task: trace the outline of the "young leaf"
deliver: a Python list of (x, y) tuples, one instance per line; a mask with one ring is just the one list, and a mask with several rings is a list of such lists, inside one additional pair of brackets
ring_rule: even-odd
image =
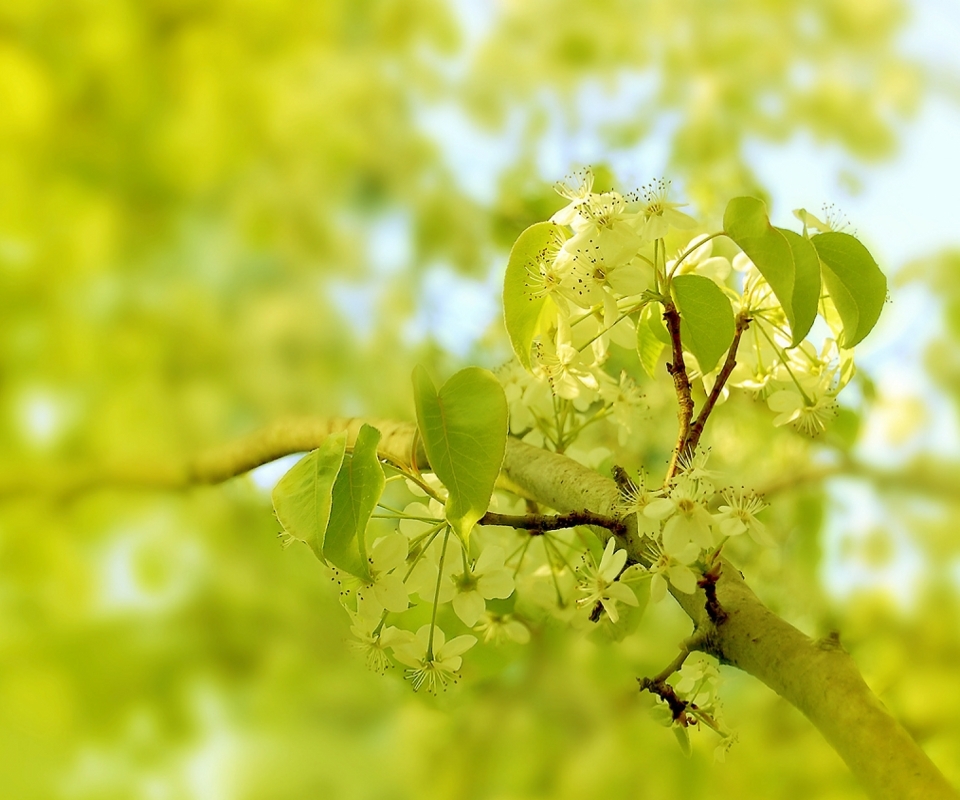
[(798, 330), (793, 304), (796, 275), (792, 249), (783, 233), (771, 225), (763, 201), (750, 197), (740, 197), (730, 200), (724, 214), (724, 231), (747, 255), (767, 281), (785, 311), (792, 330)]
[(887, 288), (886, 278), (867, 249), (852, 235), (839, 232), (826, 232), (811, 237), (810, 241), (815, 248), (822, 265), (823, 281), (835, 304), (843, 325), (841, 346), (849, 348), (863, 340), (876, 324), (886, 298)]
[(385, 483), (384, 472), (377, 456), (377, 449), (380, 439), (380, 431), (364, 423), (357, 436), (352, 453), (345, 458), (332, 490), (332, 506), (322, 549), (324, 559), (354, 576), (365, 579), (370, 578), (365, 538), (367, 524), (382, 494)]
[(331, 508), (332, 489), (344, 457), (346, 442), (346, 432), (341, 432), (330, 436), (316, 449), (307, 454), (279, 480), (272, 493), (272, 500), (276, 514), (285, 531), (292, 537), (309, 545), (318, 558), (322, 558), (322, 548)]
[(722, 355), (730, 348), (735, 332), (735, 321), (730, 301), (715, 282), (703, 276), (693, 275), (679, 275), (674, 278), (672, 283), (674, 296), (681, 319), (681, 339), (684, 345), (696, 358), (704, 375), (713, 370)]
[(649, 303), (641, 312), (637, 327), (637, 349), (640, 362), (644, 370), (651, 378), (655, 378), (655, 369), (665, 345), (662, 337), (667, 336), (661, 317), (663, 307), (658, 303)]
[(505, 323), (512, 347), (520, 363), (529, 370), (531, 366), (530, 351), (533, 340), (538, 332), (541, 315), (547, 305), (552, 304), (542, 286), (530, 277), (539, 275), (539, 264), (543, 257), (544, 251), (562, 241), (566, 235), (563, 228), (555, 223), (547, 221), (534, 224), (522, 232), (511, 249), (504, 281), (503, 302)]
[(793, 231), (776, 228), (786, 239), (791, 249), (795, 268), (795, 277), (792, 301), (793, 318), (791, 328), (793, 335), (792, 346), (797, 346), (808, 334), (816, 317), (819, 304), (821, 284), (820, 262), (815, 249), (809, 240)]
[(486, 511), (504, 456), (507, 431), (507, 405), (502, 387), (492, 373), (479, 368), (467, 368), (453, 375), (437, 392), (425, 369), (418, 365), (413, 375), (416, 410), (420, 433), (431, 467), (449, 492), (444, 516), (465, 539), (473, 527)]

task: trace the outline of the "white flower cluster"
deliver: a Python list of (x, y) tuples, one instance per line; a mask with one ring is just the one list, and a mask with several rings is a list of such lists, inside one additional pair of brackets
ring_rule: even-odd
[[(509, 613), (491, 612), (486, 609), (487, 601), (508, 599), (515, 591), (515, 570), (507, 569), (505, 549), (493, 542), (485, 542), (475, 558), (443, 519), (443, 489), (433, 476), (423, 476), (423, 484), (433, 496), (429, 498), (418, 484), (408, 480), (408, 489), (420, 498), (399, 512), (382, 505), (399, 524), (397, 532), (378, 538), (369, 549), (368, 564), (369, 580), (362, 581), (335, 573), (343, 588), (339, 596), (352, 621), (353, 647), (363, 652), (371, 669), (382, 672), (395, 661), (407, 667), (407, 676), (415, 688), (435, 692), (457, 678), (463, 654), (477, 643), (479, 637), (465, 633), (448, 640), (437, 620), (441, 607), (448, 605), (461, 624), (481, 634), (486, 642), (529, 642), (529, 629)], [(422, 604), (431, 608), (431, 621), (414, 631), (384, 623)], [(477, 530), (471, 540), (476, 543), (483, 533)]]
[[(732, 309), (752, 320), (739, 346), (736, 368), (727, 385), (747, 389), (766, 398), (778, 426), (789, 424), (809, 435), (819, 434), (836, 411), (835, 395), (853, 375), (852, 352), (839, 350), (830, 338), (819, 351), (807, 341), (792, 349), (788, 320), (764, 277), (742, 252), (731, 260), (713, 252), (715, 238), (702, 235), (691, 239), (674, 258), (666, 258), (663, 240), (672, 230), (690, 230), (698, 223), (668, 199), (669, 184), (660, 181), (631, 195), (593, 192), (593, 175), (587, 170), (569, 184), (558, 184), (557, 191), (570, 202), (550, 219), (569, 233), (552, 241), (527, 268), (527, 287), (532, 296), (547, 299), (540, 321), (540, 336), (534, 341), (531, 381), (519, 366), (507, 368), (501, 374), (511, 406), (511, 431), (519, 436), (534, 430), (563, 449), (565, 435), (557, 429), (557, 409), (573, 405), (571, 413), (581, 423), (614, 416), (622, 445), (642, 420), (641, 392), (629, 376), (612, 377), (603, 368), (611, 342), (633, 350), (637, 345), (637, 316), (674, 276), (695, 274), (713, 280), (730, 300)], [(702, 374), (692, 353), (684, 353), (690, 377), (700, 377), (708, 393), (716, 381), (723, 361), (709, 374)], [(824, 298), (822, 311), (838, 336), (840, 322), (829, 298)], [(805, 211), (801, 218), (816, 231), (829, 227)]]
[[(803, 341), (795, 348), (788, 350), (790, 339), (786, 319), (769, 286), (746, 256), (741, 253), (733, 258), (733, 269), (743, 274), (744, 289), (740, 305), (754, 321), (744, 335), (738, 352), (737, 363), (728, 382), (729, 386), (745, 389), (765, 398), (770, 409), (778, 414), (773, 421), (776, 426), (790, 424), (803, 433), (814, 436), (825, 430), (827, 422), (837, 414), (836, 396), (854, 375), (853, 351), (849, 349), (839, 350), (835, 338), (827, 338), (819, 352), (809, 341)], [(829, 298), (823, 298), (827, 321), (833, 323), (834, 335), (839, 334), (840, 324)]]
[(696, 590), (703, 569), (708, 569), (719, 550), (728, 539), (746, 533), (758, 543), (764, 546), (774, 544), (764, 525), (756, 515), (767, 506), (754, 494), (725, 489), (718, 492), (713, 482), (715, 474), (706, 469), (707, 452), (698, 452), (693, 458), (684, 460), (681, 470), (665, 489), (650, 490), (646, 487), (644, 475), (624, 492), (620, 510), (623, 515), (634, 514), (649, 563), (648, 568), (637, 563), (625, 568), (627, 551), (616, 549), (616, 537), (610, 537), (599, 565), (588, 562), (581, 571), (580, 590), (584, 596), (579, 603), (592, 605), (599, 602), (613, 623), (618, 620), (617, 601), (636, 606), (636, 596), (627, 585), (646, 579), (651, 580), (650, 597), (653, 602), (661, 601), (670, 585), (689, 595)]
[(688, 728), (704, 724), (720, 735), (721, 741), (714, 751), (716, 761), (723, 761), (727, 752), (736, 741), (736, 736), (726, 729), (722, 719), (718, 694), (721, 678), (717, 665), (711, 657), (701, 654), (696, 654), (687, 658), (674, 678), (672, 688), (676, 695), (685, 705), (682, 717), (678, 720), (665, 702), (660, 702), (653, 709), (654, 714), (664, 726), (674, 726), (681, 744), (686, 752), (690, 747)]

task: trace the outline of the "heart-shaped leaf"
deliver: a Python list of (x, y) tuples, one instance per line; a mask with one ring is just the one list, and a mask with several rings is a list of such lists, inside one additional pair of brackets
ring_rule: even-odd
[(796, 275), (792, 248), (781, 231), (770, 224), (765, 205), (761, 200), (750, 197), (740, 197), (730, 200), (724, 214), (724, 231), (747, 255), (767, 281), (785, 312), (792, 330), (798, 329), (793, 306)]
[(665, 339), (669, 342), (669, 336), (666, 332), (662, 319), (662, 306), (658, 303), (650, 303), (642, 309), (637, 325), (637, 350), (640, 362), (644, 370), (651, 378), (655, 378), (655, 370), (660, 357), (666, 345)]
[(486, 511), (503, 461), (507, 432), (507, 403), (501, 385), (490, 371), (473, 367), (462, 370), (451, 377), (437, 392), (425, 369), (418, 366), (413, 375), (415, 402), (420, 433), (431, 467), (449, 493), (444, 516), (465, 540), (475, 524)]
[(377, 449), (381, 435), (377, 429), (364, 424), (357, 435), (352, 454), (346, 455), (333, 488), (331, 513), (322, 548), (323, 556), (326, 560), (354, 576), (368, 580), (370, 576), (365, 537), (368, 522), (382, 494), (385, 483), (385, 476), (377, 455)]
[(793, 319), (791, 326), (793, 337), (791, 346), (797, 346), (808, 334), (816, 318), (819, 305), (821, 286), (820, 260), (814, 247), (808, 239), (790, 230), (776, 228), (785, 238), (792, 251), (795, 273), (792, 301)]
[(730, 348), (735, 332), (735, 321), (730, 301), (717, 284), (708, 278), (696, 275), (678, 275), (672, 281), (673, 293), (681, 319), (681, 339), (683, 346), (696, 357), (702, 372), (706, 374), (712, 371), (721, 357)]
[(810, 240), (818, 255), (822, 265), (823, 282), (836, 307), (843, 326), (843, 334), (839, 343), (843, 347), (852, 347), (862, 341), (873, 328), (878, 320), (887, 295), (887, 283), (886, 278), (865, 246), (852, 235), (840, 232), (826, 232), (813, 236)]
[(323, 544), (331, 509), (333, 487), (344, 458), (346, 443), (346, 432), (341, 432), (330, 436), (316, 449), (307, 454), (281, 478), (271, 494), (276, 515), (287, 534), (309, 545), (318, 558), (322, 558)]

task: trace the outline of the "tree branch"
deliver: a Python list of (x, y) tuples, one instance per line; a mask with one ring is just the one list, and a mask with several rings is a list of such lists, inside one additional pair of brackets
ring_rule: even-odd
[(667, 364), (667, 370), (673, 378), (678, 404), (678, 437), (665, 478), (664, 487), (668, 484), (676, 471), (679, 460), (686, 450), (694, 408), (689, 379), (685, 365), (681, 340), (679, 312), (672, 301), (668, 300), (664, 302), (663, 318), (670, 336), (672, 345), (672, 361)]
[[(834, 639), (814, 641), (767, 609), (747, 586), (737, 568), (721, 560), (721, 571), (711, 589), (726, 616), (714, 625), (706, 611), (708, 599), (702, 588), (689, 595), (672, 589), (674, 597), (698, 628), (711, 631), (696, 647), (755, 676), (804, 713), (839, 754), (874, 798), (939, 800), (960, 797), (925, 754), (867, 687), (852, 659)], [(346, 429), (351, 447), (363, 420), (351, 419), (320, 421), (307, 419), (279, 423), (229, 445), (213, 449), (178, 464), (151, 464), (137, 468), (76, 471), (65, 477), (59, 489), (73, 492), (109, 485), (158, 489), (183, 488), (195, 483), (217, 483), (285, 455), (314, 449), (331, 433)], [(566, 457), (509, 438), (502, 470), (502, 484), (563, 514), (590, 512), (608, 520), (616, 518), (620, 492), (615, 482)], [(415, 458), (420, 469), (430, 468), (420, 447), (415, 447), (415, 425), (377, 420), (369, 421), (381, 430), (380, 457), (404, 465)], [(626, 535), (618, 537), (633, 562), (646, 563), (634, 518), (626, 517)], [(597, 534), (604, 540), (613, 535), (607, 527), (597, 527)], [(9, 484), (0, 493), (11, 493)]]
[(752, 320), (743, 314), (739, 314), (736, 319), (735, 333), (724, 362), (711, 391), (697, 417), (690, 427), (688, 435), (683, 447), (684, 452), (693, 453), (697, 448), (708, 418), (715, 406), (729, 377), (736, 365), (736, 357), (739, 344), (743, 333), (747, 328)]
[(603, 516), (586, 510), (557, 515), (536, 514), (532, 515), (508, 515), (488, 511), (479, 521), (480, 525), (511, 527), (517, 529), (530, 530), (532, 535), (538, 535), (544, 532), (574, 527), (581, 525), (590, 525), (605, 528), (615, 535), (627, 536), (627, 525), (619, 519)]

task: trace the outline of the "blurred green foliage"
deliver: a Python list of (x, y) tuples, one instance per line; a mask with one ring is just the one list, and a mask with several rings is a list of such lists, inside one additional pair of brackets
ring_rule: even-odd
[[(667, 148), (670, 173), (705, 214), (717, 216), (726, 197), (758, 187), (746, 157), (751, 140), (785, 141), (799, 132), (868, 160), (893, 153), (898, 126), (922, 96), (922, 71), (895, 49), (906, 11), (897, 0), (790, 0), (453, 3), (440, 0), (33, 0), (0, 6), (0, 465), (7, 476), (127, 457), (149, 465), (237, 436), (286, 414), (372, 414), (412, 419), (409, 373), (418, 361), (445, 375), (464, 362), (497, 365), (510, 351), (498, 320), (470, 347), (441, 347), (444, 320), (484, 315), (516, 233), (559, 207), (546, 154), (561, 162), (579, 140), (591, 140), (617, 163), (651, 140)], [(225, 485), (173, 494), (108, 490), (52, 499), (41, 491), (3, 496), (0, 513), (0, 795), (12, 798), (521, 798), (678, 797), (847, 798), (857, 794), (842, 764), (798, 713), (749, 678), (727, 670), (727, 716), (742, 738), (723, 766), (712, 765), (709, 741), (688, 762), (649, 714), (633, 678), (660, 669), (688, 628), (679, 609), (658, 606), (619, 647), (605, 647), (552, 628), (468, 664), (463, 685), (437, 699), (414, 696), (398, 677), (369, 675), (345, 644), (349, 624), (309, 553), (280, 550), (267, 492), (241, 477)], [(856, 444), (878, 408), (908, 432), (923, 410), (886, 401), (864, 381), (843, 425), (816, 444), (770, 426), (763, 405), (733, 400), (718, 414), (710, 438), (715, 455), (739, 482), (772, 489), (769, 522), (785, 544), (778, 554), (733, 553), (764, 601), (812, 634), (838, 628), (874, 687), (954, 782), (960, 781), (960, 707), (956, 459), (881, 472), (856, 463)], [(846, 541), (852, 555), (882, 570), (898, 558), (920, 558), (922, 578), (898, 602), (879, 588), (836, 600), (824, 591), (825, 524), (847, 484), (826, 491), (818, 469), (850, 472), (857, 484), (879, 485), (886, 515), (869, 539)], [(931, 351), (931, 371), (953, 399), (958, 398), (956, 256), (943, 259), (934, 288), (946, 297), (949, 324)], [(672, 443), (670, 387), (647, 381), (651, 436), (617, 457), (627, 466), (665, 462)], [(481, 192), (469, 180), (489, 168), (480, 143), (493, 141), (501, 159)]]

